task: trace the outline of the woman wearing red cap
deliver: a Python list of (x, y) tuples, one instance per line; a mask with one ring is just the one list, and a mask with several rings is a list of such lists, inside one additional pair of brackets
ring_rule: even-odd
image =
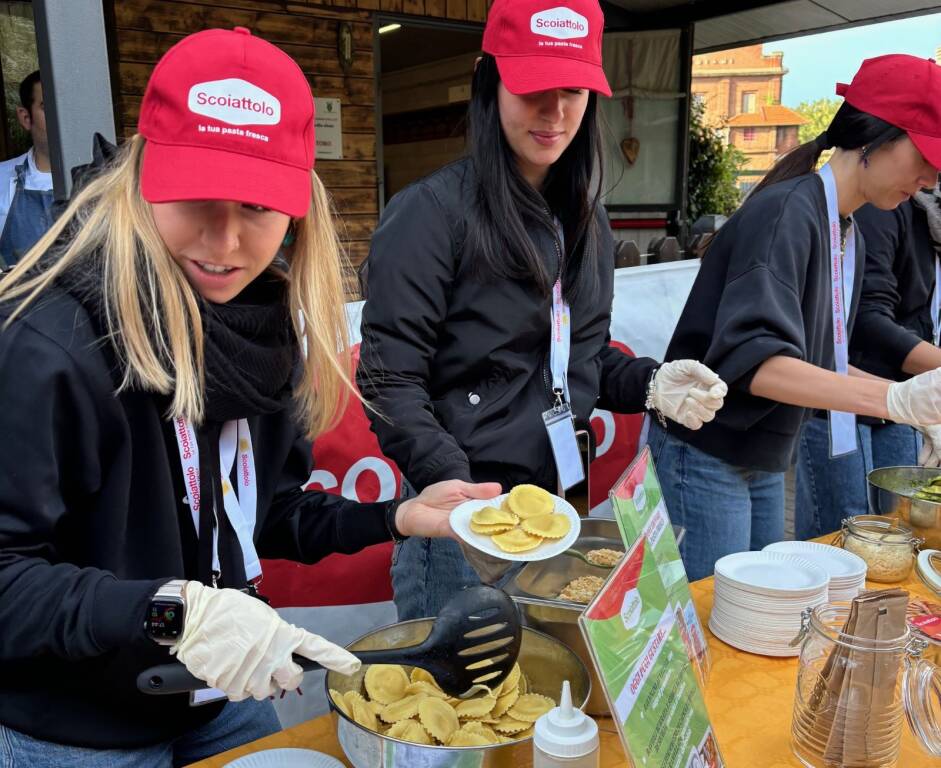
[[(578, 480), (581, 468), (563, 458), (575, 440), (572, 419), (585, 426), (594, 407), (634, 413), (649, 407), (695, 431), (721, 407), (725, 386), (713, 372), (691, 359), (659, 366), (654, 360), (634, 358), (608, 346), (613, 287), (613, 238), (593, 180), (601, 144), (597, 114), (597, 94), (611, 95), (600, 61), (604, 17), (596, 0), (496, 0), (489, 13), (481, 58), (473, 75), (467, 156), (398, 193), (386, 208), (371, 246), (358, 383), (377, 411), (370, 418), (384, 453), (394, 460), (416, 490), (444, 479), (497, 481), (506, 490), (520, 483), (533, 483), (554, 492)], [(414, 538), (399, 546), (392, 570), (396, 604), (402, 619), (434, 615), (451, 593), (478, 579), (456, 543)], [(568, 430), (551, 445), (545, 420), (560, 415)]]
[[(448, 511), (461, 500), (495, 495), (499, 487), (452, 481), (401, 504), (361, 504), (301, 489), (310, 471), (310, 439), (334, 420), (351, 389), (338, 243), (325, 190), (314, 171), (314, 101), (305, 76), (287, 54), (242, 30), (210, 30), (183, 39), (158, 62), (143, 100), (138, 132), (76, 196), (55, 225), (0, 284), (0, 465), (0, 763), (26, 766), (167, 768), (195, 761), (270, 733), (279, 727), (268, 696), (301, 682), (293, 652), (348, 674), (360, 665), (346, 650), (284, 621), (256, 595), (263, 557), (313, 562), (332, 552), (350, 552), (397, 536), (449, 536)], [(147, 668), (174, 659), (216, 691), (153, 697), (137, 691), (136, 677)]]
[[(718, 234), (709, 249), (667, 351), (667, 358), (699, 356), (730, 384), (726, 405), (714, 421), (695, 433), (676, 424), (652, 425), (650, 440), (671, 518), (688, 529), (681, 548), (690, 579), (711, 574), (716, 560), (729, 553), (754, 549), (784, 538), (784, 473), (794, 456), (802, 423), (816, 410), (829, 411), (829, 453), (838, 457), (858, 450), (855, 413), (917, 426), (941, 423), (941, 370), (934, 370), (898, 383), (864, 373), (848, 363), (848, 345), (859, 303), (865, 252), (851, 214), (866, 202), (888, 211), (936, 182), (941, 161), (941, 69), (932, 61), (898, 54), (865, 61), (850, 86), (838, 87), (845, 100), (825, 133), (782, 158)], [(862, 338), (873, 357), (891, 354), (878, 338)], [(832, 146), (834, 155), (818, 173), (813, 172), (821, 153)]]
[[(897, 382), (941, 366), (941, 349), (938, 345), (941, 298), (941, 258), (941, 192), (936, 188), (919, 192), (893, 210), (884, 210), (865, 204), (852, 216), (866, 243), (866, 262), (858, 313), (850, 343), (850, 363), (861, 370)], [(843, 518), (869, 512), (867, 475), (872, 469), (916, 465), (935, 467), (941, 462), (941, 425), (921, 426), (920, 433), (910, 426), (876, 418), (860, 418), (858, 426), (860, 450), (837, 458), (830, 458), (826, 413), (810, 418), (802, 430), (797, 459), (795, 517), (796, 537), (802, 539), (820, 536), (840, 528)]]

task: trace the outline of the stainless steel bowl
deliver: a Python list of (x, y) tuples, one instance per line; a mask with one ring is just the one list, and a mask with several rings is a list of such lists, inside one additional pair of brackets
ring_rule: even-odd
[[(589, 671), (591, 678), (591, 693), (584, 707), (587, 714), (605, 716), (609, 714), (607, 702), (577, 620), (586, 606), (580, 604), (559, 600), (558, 596), (563, 587), (573, 579), (581, 576), (590, 575), (606, 578), (611, 571), (591, 566), (575, 557), (560, 555), (547, 560), (528, 563), (513, 578), (505, 589), (519, 605), (525, 625), (557, 638), (575, 652)], [(612, 520), (596, 518), (582, 518), (580, 536), (572, 548), (584, 553), (594, 549), (605, 548), (623, 550), (624, 546), (616, 522)]]
[(941, 474), (941, 468), (909, 467), (890, 467), (872, 470), (868, 476), (869, 505), (874, 514), (899, 518), (913, 529), (916, 536), (925, 540), (924, 548), (941, 549), (941, 504), (929, 501), (913, 498), (914, 491)]
[[(329, 694), (329, 689), (363, 691), (365, 667), (350, 677), (330, 671), (326, 673), (325, 683), (332, 713), (337, 723), (338, 739), (347, 757), (355, 768), (413, 768), (417, 766), (432, 768), (513, 768), (533, 765), (531, 737), (508, 743), (476, 747), (452, 748), (420, 745), (389, 737), (364, 728), (337, 710)], [(532, 691), (549, 696), (558, 701), (563, 681), (569, 680), (574, 701), (583, 706), (589, 696), (591, 683), (587, 669), (575, 653), (558, 640), (529, 628), (524, 627), (519, 662)], [(422, 642), (430, 632), (434, 620), (421, 619), (387, 626), (369, 633), (348, 645), (349, 650), (372, 650), (410, 646)]]

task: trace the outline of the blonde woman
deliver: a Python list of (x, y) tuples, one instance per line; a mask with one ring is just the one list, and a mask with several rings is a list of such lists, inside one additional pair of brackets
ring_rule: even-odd
[[(314, 172), (313, 102), (307, 81), (293, 60), (273, 46), (239, 29), (205, 31), (182, 40), (156, 66), (143, 101), (138, 133), (76, 196), (60, 219), (0, 284), (0, 659), (0, 765), (145, 767), (183, 765), (277, 730), (269, 694), (298, 686), (302, 674), (291, 655), (297, 652), (339, 672), (354, 672), (359, 663), (340, 647), (286, 623), (257, 596), (261, 557), (313, 562), (331, 552), (350, 552), (390, 538), (449, 535), (448, 510), (465, 498), (494, 496), (497, 486), (444, 482), (401, 504), (360, 504), (300, 489), (310, 472), (310, 439), (333, 422), (350, 392), (340, 253), (325, 192)], [(215, 690), (218, 701), (194, 707), (187, 695), (148, 698), (135, 690), (136, 675), (172, 654)]]

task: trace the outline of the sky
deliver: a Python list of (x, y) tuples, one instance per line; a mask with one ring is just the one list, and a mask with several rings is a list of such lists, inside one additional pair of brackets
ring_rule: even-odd
[(800, 102), (833, 97), (836, 82), (849, 82), (863, 59), (890, 53), (907, 53), (923, 57), (934, 57), (936, 49), (941, 48), (941, 13), (940, 13), (763, 44), (763, 52), (784, 51), (783, 63), (788, 72), (783, 81), (782, 104), (795, 108)]

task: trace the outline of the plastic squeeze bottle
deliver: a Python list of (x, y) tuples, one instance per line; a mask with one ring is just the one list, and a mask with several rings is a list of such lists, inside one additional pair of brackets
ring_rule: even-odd
[(534, 758), (534, 768), (598, 768), (600, 759), (600, 745), (597, 725), (594, 720), (572, 705), (570, 684), (567, 680), (563, 683), (560, 700), (560, 705), (539, 717), (536, 722), (533, 740)]

